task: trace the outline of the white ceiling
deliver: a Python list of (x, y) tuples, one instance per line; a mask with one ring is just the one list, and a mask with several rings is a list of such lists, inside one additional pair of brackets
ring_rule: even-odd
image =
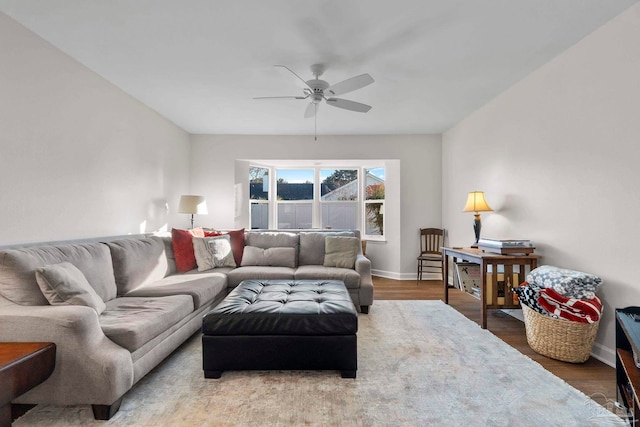
[(253, 100), (253, 96), (302, 95), (302, 82), (274, 64), (285, 64), (306, 79), (311, 79), (310, 64), (324, 63), (327, 69), (322, 78), (332, 84), (366, 72), (376, 80), (372, 85), (339, 97), (374, 106), (366, 115), (321, 104), (317, 119), (318, 134), (398, 134), (441, 133), (457, 122), (639, 0), (227, 0), (0, 0), (0, 10), (8, 15), (190, 133), (223, 134), (314, 134), (314, 120), (303, 118), (307, 100)]

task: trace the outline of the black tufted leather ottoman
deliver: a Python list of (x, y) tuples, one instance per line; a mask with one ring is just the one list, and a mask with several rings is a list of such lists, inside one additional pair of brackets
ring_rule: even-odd
[(340, 370), (343, 378), (355, 378), (357, 367), (357, 313), (343, 281), (334, 280), (244, 280), (223, 301), (203, 317), (203, 366), (205, 378), (220, 378), (223, 370)]

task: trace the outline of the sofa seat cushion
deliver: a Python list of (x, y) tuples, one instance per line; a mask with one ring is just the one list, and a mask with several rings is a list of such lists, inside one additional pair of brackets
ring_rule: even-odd
[(235, 269), (229, 272), (227, 277), (228, 283), (228, 287), (235, 287), (244, 280), (255, 279), (267, 280), (276, 279), (293, 279), (295, 269), (287, 267), (283, 267), (271, 266), (267, 267), (263, 266), (243, 266)]
[(98, 317), (101, 327), (106, 336), (114, 342), (132, 352), (140, 348), (146, 343), (167, 330), (193, 312), (194, 308), (192, 296), (187, 295), (175, 295), (162, 297), (120, 297), (107, 302), (107, 309)]
[(294, 278), (297, 280), (322, 279), (329, 280), (339, 280), (344, 282), (347, 289), (358, 289), (360, 286), (360, 275), (355, 270), (351, 269), (335, 267), (326, 267), (318, 265), (307, 265), (303, 266), (299, 266), (295, 271)]
[(172, 275), (148, 285), (140, 287), (127, 293), (125, 297), (161, 297), (175, 295), (190, 295), (193, 299), (195, 310), (209, 303), (219, 296), (222, 291), (226, 292), (227, 285), (226, 274), (219, 272), (205, 272), (207, 273), (187, 274), (180, 274)]

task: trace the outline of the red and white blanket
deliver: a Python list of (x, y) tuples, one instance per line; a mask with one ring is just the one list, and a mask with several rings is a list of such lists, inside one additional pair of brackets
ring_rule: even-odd
[(551, 288), (540, 289), (540, 295), (537, 300), (541, 306), (551, 314), (567, 320), (584, 323), (594, 323), (598, 321), (602, 312), (602, 304), (600, 299), (596, 296), (592, 299), (576, 299), (563, 296)]

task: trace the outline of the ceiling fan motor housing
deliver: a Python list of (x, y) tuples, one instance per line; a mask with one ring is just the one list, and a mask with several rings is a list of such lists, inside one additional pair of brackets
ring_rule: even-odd
[(315, 79), (306, 81), (307, 85), (314, 91), (310, 95), (312, 102), (318, 103), (324, 99), (324, 91), (329, 87), (329, 83), (323, 80)]

